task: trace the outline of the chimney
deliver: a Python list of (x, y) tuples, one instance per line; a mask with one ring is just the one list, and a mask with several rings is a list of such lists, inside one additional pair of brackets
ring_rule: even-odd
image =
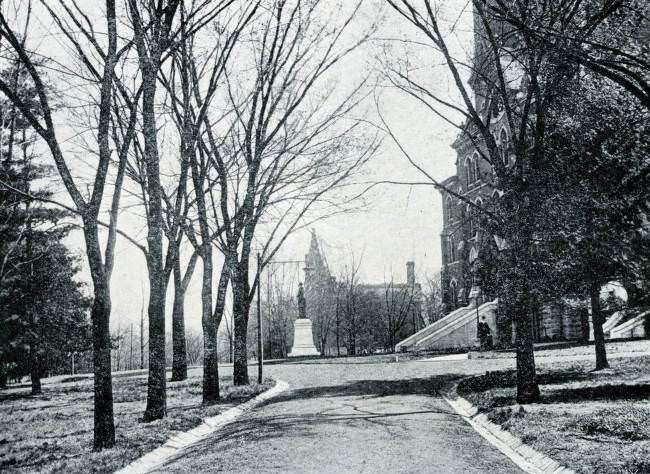
[(415, 264), (413, 261), (409, 261), (406, 263), (407, 271), (407, 285), (413, 287), (415, 284), (415, 275), (414, 268)]

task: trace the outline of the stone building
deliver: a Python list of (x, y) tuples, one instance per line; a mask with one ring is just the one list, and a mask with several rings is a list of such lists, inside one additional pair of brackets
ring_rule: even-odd
[[(312, 320), (314, 327), (314, 337), (317, 339), (322, 339), (321, 331), (328, 331), (329, 324), (335, 316), (336, 306), (336, 279), (331, 273), (325, 257), (321, 251), (319, 242), (315, 232), (312, 230), (310, 245), (308, 252), (305, 256), (304, 279), (305, 296), (307, 311), (307, 317)], [(323, 347), (317, 346), (322, 351)]]
[[(479, 288), (475, 274), (482, 257), (491, 252), (497, 252), (503, 243), (499, 238), (485, 232), (481, 227), (476, 208), (472, 207), (467, 200), (481, 207), (489, 207), (490, 203), (500, 198), (501, 192), (496, 186), (495, 174), (491, 164), (482, 158), (477, 147), (470, 139), (467, 133), (461, 133), (451, 146), (456, 152), (456, 174), (442, 182), (443, 187), (454, 192), (441, 191), (443, 210), (443, 228), (441, 233), (443, 302), (447, 313), (471, 305), (474, 297), (478, 297), (478, 304), (498, 299), (498, 289)], [(576, 339), (583, 335), (585, 323), (584, 305), (568, 301), (556, 301), (547, 303), (534, 317), (533, 331), (536, 340)], [(506, 167), (515, 166), (515, 156), (512, 150), (511, 133), (502, 107), (492, 105), (489, 101), (486, 82), (475, 71), (468, 82), (474, 93), (474, 107), (488, 125), (498, 147), (500, 159)], [(474, 58), (475, 70), (481, 70), (483, 77), (493, 77), (493, 57), (488, 53), (482, 27), (475, 14), (474, 35)], [(512, 63), (502, 59), (502, 64), (508, 64), (504, 71), (510, 93), (515, 94), (525, 88), (524, 73)], [(502, 326), (499, 331), (504, 342), (512, 337)]]

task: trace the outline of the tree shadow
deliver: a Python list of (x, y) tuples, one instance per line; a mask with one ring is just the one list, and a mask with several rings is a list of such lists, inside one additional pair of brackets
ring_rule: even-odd
[(11, 401), (24, 400), (22, 399), (35, 400), (41, 400), (46, 401), (51, 399), (50, 397), (45, 395), (45, 390), (40, 394), (31, 394), (31, 388), (23, 391), (10, 393), (4, 393), (0, 392), (0, 403)]
[(644, 399), (650, 397), (650, 384), (637, 384), (633, 385), (623, 384), (606, 384), (601, 385), (586, 387), (571, 388), (555, 390), (543, 396), (542, 403), (575, 403), (587, 400), (621, 400), (625, 399), (632, 400)]
[[(517, 383), (517, 375), (515, 370), (508, 370), (504, 371), (499, 371), (487, 372), (484, 374), (466, 378), (459, 383), (458, 388), (459, 393), (483, 392), (491, 389), (516, 387)], [(598, 373), (588, 373), (578, 370), (567, 370), (558, 372), (538, 373), (537, 380), (539, 385), (560, 385), (573, 382), (578, 382), (598, 379)]]
[[(566, 403), (579, 403), (583, 401), (604, 400), (628, 400), (644, 399), (650, 397), (650, 384), (602, 383), (596, 383), (598, 379), (602, 380), (598, 372), (566, 371), (539, 374), (537, 379), (542, 391), (540, 399), (537, 403), (543, 404)], [(483, 375), (467, 378), (458, 384), (458, 393), (463, 394), (484, 392), (496, 389), (511, 389), (516, 387), (516, 371), (500, 371), (498, 372), (489, 372)], [(492, 396), (489, 403), (491, 408), (510, 406), (517, 403), (513, 392), (508, 394)], [(583, 386), (574, 387), (562, 387), (562, 385), (578, 382)], [(589, 382), (595, 383), (592, 385), (585, 385)]]
[(338, 397), (352, 397), (356, 396), (371, 397), (382, 397), (396, 395), (430, 395), (437, 396), (441, 392), (447, 390), (464, 375), (460, 374), (444, 374), (425, 378), (416, 378), (392, 380), (359, 380), (337, 385), (309, 387), (290, 390), (264, 402), (262, 406), (280, 403), (293, 400)]

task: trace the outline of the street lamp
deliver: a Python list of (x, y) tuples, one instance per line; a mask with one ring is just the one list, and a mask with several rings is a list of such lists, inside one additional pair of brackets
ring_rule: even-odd
[(481, 292), (480, 287), (478, 283), (478, 275), (477, 277), (478, 270), (477, 265), (478, 259), (475, 255), (475, 257), (470, 263), (471, 267), (472, 279), (472, 286), (469, 293), (468, 298), (471, 302), (472, 298), (476, 307), (477, 338), (479, 338), (478, 329), (479, 331), (479, 299)]

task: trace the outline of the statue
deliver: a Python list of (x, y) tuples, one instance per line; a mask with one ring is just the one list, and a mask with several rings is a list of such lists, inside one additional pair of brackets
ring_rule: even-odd
[(294, 322), (294, 336), (292, 349), (288, 356), (289, 357), (319, 356), (320, 354), (314, 345), (312, 329), (312, 322), (306, 317), (306, 305), (303, 284), (299, 282), (298, 296), (297, 294), (298, 306), (298, 317)]
[(299, 312), (298, 318), (301, 319), (305, 319), (306, 317), (306, 301), (305, 301), (303, 285), (302, 283), (299, 283), (298, 296), (297, 295), (298, 303), (298, 314)]

